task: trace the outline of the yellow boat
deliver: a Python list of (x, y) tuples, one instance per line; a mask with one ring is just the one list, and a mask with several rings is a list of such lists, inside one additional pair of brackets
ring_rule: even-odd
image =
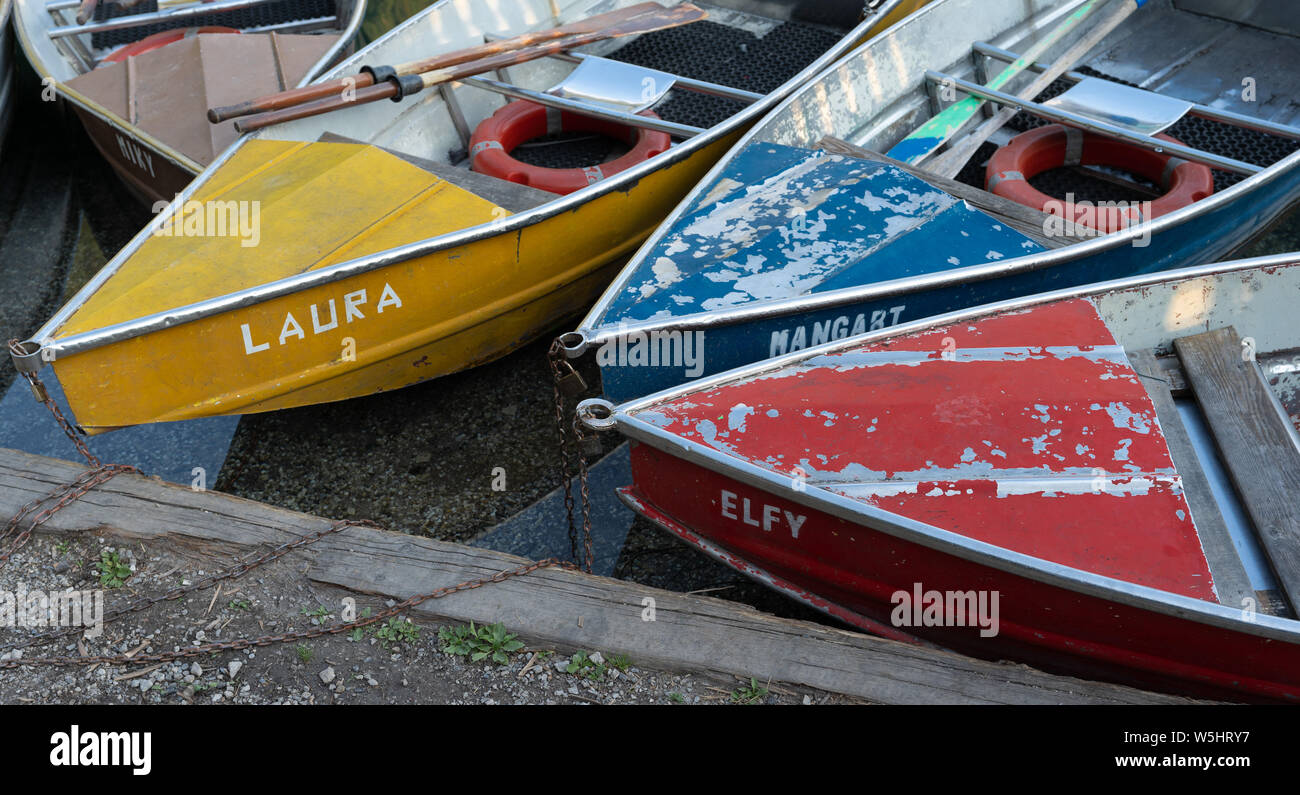
[[(741, 10), (754, 3), (703, 4), (709, 20), (677, 29), (601, 43), (409, 96), (401, 102), (377, 102), (262, 129), (244, 137), (216, 160), (13, 356), (18, 369), (32, 373), (51, 363), (78, 423), (88, 434), (143, 423), (265, 411), (348, 398), (406, 386), (495, 359), (550, 330), (597, 297), (621, 264), (747, 127), (780, 100), (861, 41), (923, 4), (924, 0), (869, 2), (869, 15), (837, 21), (824, 3), (761, 3), (767, 17)], [(471, 132), (511, 98), (673, 135), (672, 147), (629, 168), (562, 196), (468, 169)], [(354, 75), (362, 65), (398, 64), (506, 36), (555, 26), (634, 4), (596, 0), (503, 2), (443, 0), (421, 11), (322, 78)], [(658, 117), (638, 113), (649, 104)]]

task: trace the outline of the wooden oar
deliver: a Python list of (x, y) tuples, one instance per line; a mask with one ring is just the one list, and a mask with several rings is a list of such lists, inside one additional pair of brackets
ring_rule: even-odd
[[(591, 17), (556, 28), (526, 33), (516, 36), (458, 50), (435, 57), (414, 61), (393, 67), (395, 74), (400, 76), (447, 68), (486, 57), (572, 36), (603, 30), (615, 24), (647, 14), (665, 11), (664, 7), (655, 2), (645, 2), (620, 10)], [(342, 78), (276, 93), (229, 106), (213, 108), (208, 111), (208, 118), (214, 124), (236, 117), (277, 110), (367, 87), (374, 84), (373, 74), (367, 70), (351, 77)]]
[[(1023, 99), (1033, 99), (1045, 88), (1068, 70), (1147, 0), (1114, 0), (1114, 4), (1090, 31), (1017, 95)], [(965, 137), (927, 164), (927, 168), (935, 173), (951, 178), (956, 176), (980, 146), (1019, 112), (1018, 108), (1004, 107)]]
[(75, 17), (77, 24), (85, 24), (93, 15), (99, 0), (83, 0)]
[(413, 94), (426, 88), (543, 57), (598, 41), (684, 25), (705, 18), (706, 13), (698, 7), (684, 3), (675, 7), (637, 16), (598, 31), (568, 37), (543, 44), (503, 53), (447, 68), (390, 78), (365, 88), (336, 94), (327, 98), (253, 116), (234, 122), (238, 132), (250, 132), (271, 125), (313, 116), (356, 105)]
[[(886, 153), (891, 157), (913, 165), (919, 164), (947, 141), (979, 112), (986, 100), (969, 95), (945, 109), (899, 142)], [(1091, 0), (1077, 9), (1045, 36), (1035, 42), (1019, 57), (1005, 68), (986, 85), (990, 88), (999, 89), (1038, 60), (1043, 53), (1102, 6), (1108, 0)]]

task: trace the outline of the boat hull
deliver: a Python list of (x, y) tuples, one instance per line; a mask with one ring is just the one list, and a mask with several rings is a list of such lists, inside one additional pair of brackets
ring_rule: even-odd
[[(713, 323), (704, 315), (648, 325), (656, 331), (696, 330), (704, 335), (696, 348), (701, 358), (687, 362), (680, 358), (652, 366), (647, 360), (597, 354), (605, 397), (618, 403), (768, 358), (861, 333), (985, 304), (1059, 289), (1197, 265), (1226, 258), (1300, 199), (1300, 167), (1293, 167), (1273, 180), (1255, 187), (1234, 200), (1150, 236), (1148, 245), (1122, 245), (1100, 251), (1081, 249), (1076, 256), (1054, 265), (952, 286), (906, 288), (886, 297), (864, 300), (848, 300), (835, 306), (793, 305), (767, 316)], [(604, 327), (586, 333), (595, 338), (617, 342), (618, 328)], [(630, 347), (636, 339), (623, 340)]]
[[(734, 140), (737, 132), (643, 178), (632, 191), (614, 191), (518, 230), (486, 234), (467, 243), (130, 338), (54, 360), (53, 366), (79, 424), (90, 433), (141, 423), (268, 411), (350, 398), (403, 387), (481, 364), (509, 353), (575, 314), (598, 295), (619, 266)], [(359, 296), (354, 314), (346, 313), (346, 295)], [(302, 333), (285, 335), (289, 314)]]
[[(1209, 698), (1293, 702), (1300, 700), (1300, 645), (1190, 619), (1174, 610), (1162, 612), (1018, 574), (843, 519), (717, 473), (643, 443), (633, 443), (632, 464), (634, 486), (622, 490), (622, 497), (633, 509), (674, 536), (743, 573), (854, 626), (896, 638), (908, 635), (982, 658), (1016, 660), (1057, 672)], [(899, 610), (908, 601), (896, 595), (934, 591), (941, 593), (984, 592), (996, 609), (996, 635), (981, 635), (991, 625), (927, 626), (925, 617), (914, 610)], [(795, 539), (779, 519), (766, 531), (762, 516), (776, 512), (802, 518)]]
[[(141, 233), (25, 344), (15, 361), (33, 371), (51, 363), (79, 425), (90, 433), (144, 423), (266, 411), (369, 395), (453, 373), (500, 357), (554, 328), (589, 305), (623, 263), (715, 163), (773, 105), (862, 40), (926, 1), (891, 0), (762, 99), (657, 157), (567, 196), (486, 218), (466, 217), (461, 227), (384, 237), (378, 223), (357, 230), (349, 243), (323, 258), (286, 256), (262, 281), (234, 280), (215, 286), (192, 278), (173, 291), (168, 262), (132, 271), (132, 261), (147, 255), (151, 236), (171, 215)], [(431, 17), (447, 21), (432, 26), (449, 46), (504, 22), (477, 6), (439, 0), (330, 73), (348, 73), (365, 57), (400, 61), (427, 50)], [(456, 136), (455, 109), (474, 117), (497, 99), (464, 86), (447, 92), (456, 103), (436, 98), (406, 112), (386, 102), (368, 106), (388, 122), (357, 116), (369, 126), (383, 127), (409, 112), (441, 127), (392, 150), (439, 148)], [(320, 119), (304, 119), (241, 139), (187, 186), (173, 210), (217, 185), (225, 191), (224, 169), (250, 147), (267, 139), (318, 143), (324, 131), (363, 144), (365, 130), (348, 127), (346, 114), (340, 131), (318, 129)], [(301, 207), (262, 218), (282, 227), (259, 240), (303, 240), (302, 250), (321, 248)], [(135, 293), (141, 302), (124, 299), (109, 312), (97, 314), (101, 289), (118, 299), (146, 281), (160, 289)], [(365, 203), (336, 206), (333, 192), (319, 194), (324, 214)], [(506, 20), (516, 26), (534, 25), (522, 4)], [(562, 66), (538, 63), (540, 85)], [(358, 302), (355, 318), (343, 308), (350, 295)], [(242, 267), (256, 260), (245, 254), (234, 258)], [(192, 261), (216, 266), (212, 256)]]
[[(93, 144), (130, 192), (145, 204), (156, 206), (158, 202), (169, 202), (202, 171), (205, 165), (138, 126), (126, 111), (116, 112), (68, 84), (84, 74), (46, 33), (53, 23), (45, 19), (50, 13), (38, 0), (20, 0), (16, 6), (14, 24), (18, 43), (45, 87), (53, 89), (74, 111)], [(352, 39), (359, 28), (366, 9), (366, 0), (353, 0), (338, 5), (345, 16), (339, 18), (336, 39), (295, 85), (305, 85), (315, 79), (331, 65), (352, 52)]]
[(103, 116), (94, 113), (77, 104), (72, 104), (75, 112), (92, 143), (130, 192), (143, 203), (153, 205), (158, 202), (169, 202), (196, 177), (202, 167), (192, 161), (176, 158), (174, 154), (153, 143), (149, 136), (141, 135), (139, 130), (127, 131), (111, 123)]

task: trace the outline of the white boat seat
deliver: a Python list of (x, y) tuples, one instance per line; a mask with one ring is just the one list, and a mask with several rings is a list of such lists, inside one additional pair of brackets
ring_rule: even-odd
[(1151, 136), (1164, 130), (1178, 121), (1194, 107), (1194, 103), (1099, 78), (1086, 77), (1056, 97), (1042, 104), (1128, 129), (1139, 134)]
[(637, 113), (654, 105), (672, 88), (677, 78), (672, 74), (619, 61), (587, 55), (563, 81), (545, 92), (561, 98), (574, 100), (625, 113)]

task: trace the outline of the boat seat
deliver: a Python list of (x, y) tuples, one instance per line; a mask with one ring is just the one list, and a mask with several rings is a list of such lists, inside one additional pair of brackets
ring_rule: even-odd
[[(554, 194), (491, 176), (421, 158), (393, 149), (377, 147), (442, 179), (514, 213), (523, 212), (556, 199)], [(367, 142), (327, 132), (318, 137), (319, 142), (362, 144)]]
[(636, 114), (656, 104), (673, 86), (678, 77), (673, 74), (628, 63), (594, 56), (587, 56), (559, 83), (545, 92), (554, 96), (579, 101), (616, 111)]
[(1256, 591), (1242, 557), (1237, 550), (1229, 525), (1216, 500), (1207, 471), (1203, 466), (1197, 447), (1174, 399), (1190, 395), (1181, 369), (1173, 357), (1158, 358), (1152, 350), (1128, 350), (1127, 357), (1150, 397), (1171, 458), (1181, 478), (1181, 485), (1215, 584), (1216, 594), (1220, 603), (1228, 607), (1241, 608), (1253, 601), (1262, 613), (1277, 614), (1286, 612), (1284, 606), (1278, 611), (1279, 599), (1270, 598), (1272, 591)]
[(1194, 107), (1194, 103), (1100, 78), (1086, 77), (1056, 97), (1045, 101), (1044, 105), (1128, 129), (1138, 134), (1153, 136), (1176, 123)]
[(1300, 435), (1265, 380), (1253, 354), (1255, 342), (1230, 326), (1174, 339), (1174, 348), (1182, 365), (1188, 385), (1198, 401), (1231, 480), (1293, 613), (1300, 608), (1300, 512), (1295, 503), (1295, 495), (1300, 492)]

